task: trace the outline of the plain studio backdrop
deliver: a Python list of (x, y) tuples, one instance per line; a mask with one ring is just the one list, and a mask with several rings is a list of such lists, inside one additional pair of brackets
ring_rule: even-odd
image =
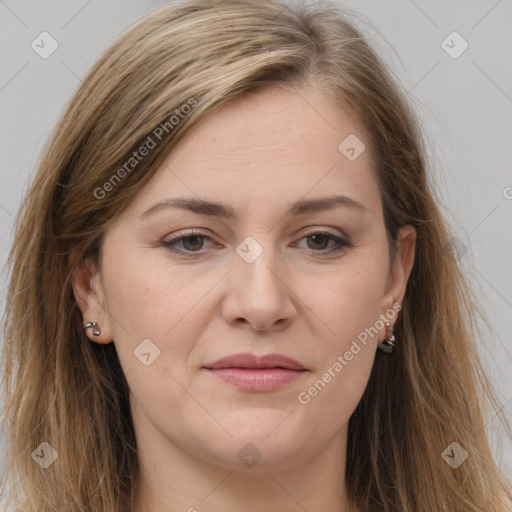
[[(512, 48), (512, 0), (360, 0), (342, 2), (357, 11), (364, 30), (400, 81), (420, 118), (426, 136), (429, 153), (428, 171), (432, 173), (443, 203), (441, 207), (456, 234), (450, 247), (467, 272), (486, 314), (486, 320), (499, 334), (498, 339), (489, 339), (479, 346), (485, 367), (497, 389), (507, 417), (512, 420), (512, 236), (512, 69), (509, 58)], [(35, 172), (42, 147), (76, 88), (99, 55), (130, 24), (150, 10), (169, 2), (154, 0), (47, 0), (0, 0), (1, 71), (0, 76), (1, 133), (0, 172), (0, 265), (4, 265), (12, 239), (15, 216), (28, 183)], [(512, 479), (512, 441), (499, 432), (490, 438), (497, 460)], [(4, 310), (7, 281), (5, 270), (0, 279), (0, 309)], [(487, 422), (486, 429), (499, 428), (499, 418), (495, 415)]]

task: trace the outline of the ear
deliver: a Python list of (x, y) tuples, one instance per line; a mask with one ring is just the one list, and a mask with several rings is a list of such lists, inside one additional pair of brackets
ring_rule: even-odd
[(413, 267), (415, 258), (416, 240), (417, 233), (415, 228), (411, 225), (407, 225), (401, 227), (397, 236), (397, 250), (389, 272), (384, 299), (385, 311), (389, 311), (396, 302), (402, 304), (405, 293), (408, 280)]
[(88, 322), (96, 322), (100, 332), (99, 336), (93, 336), (93, 328), (84, 329), (86, 334), (90, 340), (100, 344), (109, 344), (112, 340), (112, 333), (106, 299), (101, 281), (101, 277), (95, 264), (89, 259), (79, 261), (71, 276), (71, 283), (75, 299), (82, 313), (83, 322), (82, 327)]

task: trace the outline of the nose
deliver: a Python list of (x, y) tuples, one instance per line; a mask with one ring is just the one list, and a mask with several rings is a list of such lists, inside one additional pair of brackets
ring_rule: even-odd
[(223, 303), (223, 315), (228, 323), (238, 326), (249, 326), (256, 331), (281, 330), (292, 323), (297, 314), (295, 303), (296, 297), (287, 274), (277, 263), (272, 250), (265, 248), (261, 254), (251, 263), (236, 255), (235, 262), (235, 267), (228, 275), (228, 287), (225, 299)]

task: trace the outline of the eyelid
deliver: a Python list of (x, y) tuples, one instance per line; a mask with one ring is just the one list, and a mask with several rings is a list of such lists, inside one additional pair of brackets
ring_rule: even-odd
[(161, 243), (165, 245), (166, 244), (170, 244), (174, 242), (179, 242), (181, 239), (193, 236), (197, 236), (212, 239), (211, 233), (210, 235), (196, 228), (191, 228), (187, 229), (181, 230), (172, 234), (171, 238), (164, 238)]
[(345, 241), (350, 242), (350, 238), (342, 230), (338, 229), (336, 233), (330, 230), (332, 228), (325, 228), (316, 226), (310, 228), (306, 231), (301, 234), (301, 238), (309, 235), (316, 234), (325, 234), (335, 237), (333, 238), (338, 238), (342, 237)]
[[(354, 246), (349, 237), (342, 231), (338, 230), (341, 234), (332, 232), (330, 228), (324, 228), (317, 226), (306, 228), (307, 230), (302, 232), (298, 239), (292, 243), (296, 244), (304, 239), (314, 235), (326, 235), (338, 245), (325, 251), (311, 251), (312, 254), (327, 255), (334, 253), (343, 251)], [(170, 251), (176, 254), (190, 257), (199, 256), (205, 253), (207, 250), (192, 251), (188, 251), (180, 249), (172, 249), (170, 248), (178, 244), (181, 240), (192, 236), (196, 236), (208, 239), (214, 243), (212, 236), (197, 228), (189, 228), (173, 233), (172, 237), (161, 241), (161, 245), (165, 247)]]
[[(338, 229), (338, 232), (335, 233), (331, 231), (331, 228), (324, 228), (317, 226), (306, 228), (306, 230), (300, 236), (300, 238), (307, 236), (311, 234), (326, 234), (331, 235), (334, 237), (343, 237), (346, 241), (350, 241), (350, 237), (347, 236), (346, 233)], [(196, 235), (199, 236), (210, 237), (211, 235), (206, 233), (199, 228), (189, 228), (173, 233), (173, 236), (169, 239), (164, 241), (171, 241), (184, 237)]]
[(194, 236), (192, 235), (205, 236), (209, 236), (211, 235), (207, 234), (199, 228), (189, 228), (187, 229), (180, 230), (178, 231), (173, 233), (171, 238), (169, 238), (169, 240), (173, 240), (178, 239), (181, 237)]

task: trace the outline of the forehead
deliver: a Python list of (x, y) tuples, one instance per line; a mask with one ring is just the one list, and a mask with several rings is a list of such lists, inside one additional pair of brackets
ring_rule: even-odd
[[(203, 119), (187, 133), (173, 149), (163, 166), (156, 173), (137, 197), (132, 206), (139, 214), (146, 210), (149, 202), (185, 196), (243, 206), (253, 203), (261, 205), (281, 204), (283, 210), (296, 200), (330, 195), (345, 195), (366, 205), (369, 211), (379, 208), (379, 194), (368, 150), (363, 150), (365, 135), (349, 116), (324, 94), (312, 86), (296, 87), (272, 86), (260, 89), (226, 103)], [(347, 139), (352, 145), (360, 143), (355, 149), (362, 152), (354, 159), (348, 158), (344, 152)]]
[[(238, 156), (243, 159), (257, 154), (263, 158), (267, 155), (293, 157), (300, 161), (318, 160), (321, 152), (327, 158), (338, 155), (339, 138), (359, 130), (349, 116), (335, 105), (327, 96), (310, 84), (300, 88), (280, 85), (264, 87), (238, 98), (227, 102), (200, 122), (189, 134), (188, 140), (184, 140), (171, 159), (176, 162), (180, 161), (193, 143), (204, 143), (209, 154), (214, 154), (220, 159), (227, 158), (224, 151), (229, 150), (229, 161), (233, 161), (233, 156)], [(200, 157), (201, 153), (197, 152), (187, 157)], [(312, 152), (312, 145), (319, 145), (317, 151)]]

